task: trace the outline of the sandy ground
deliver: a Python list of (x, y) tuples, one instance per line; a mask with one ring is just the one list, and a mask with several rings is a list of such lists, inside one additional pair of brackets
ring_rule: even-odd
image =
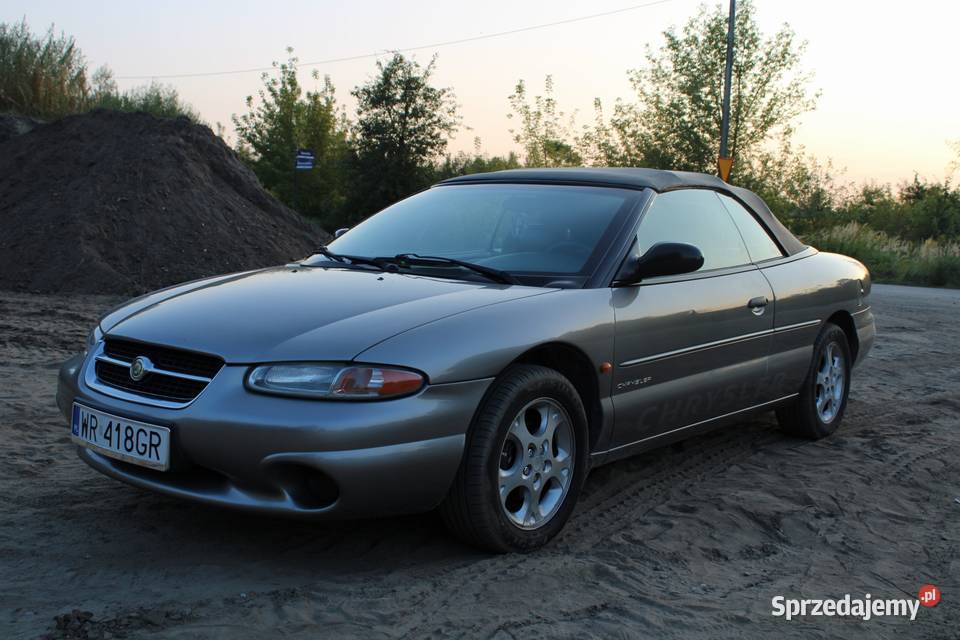
[[(873, 300), (881, 336), (868, 362), (857, 371), (843, 430), (823, 442), (811, 443), (780, 435), (771, 415), (596, 470), (572, 520), (558, 540), (534, 555), (483, 555), (450, 539), (434, 516), (323, 525), (259, 518), (190, 505), (128, 487), (95, 473), (77, 459), (53, 400), (57, 365), (79, 347), (92, 320), (112, 300), (0, 293), (0, 638), (69, 637), (229, 638), (353, 636), (376, 637), (605, 637), (736, 638), (766, 635), (806, 637), (959, 638), (960, 614), (960, 292), (876, 286)], [(896, 619), (861, 621), (813, 618), (789, 622), (771, 615), (771, 597), (914, 597), (922, 583), (936, 583), (944, 593), (939, 607), (921, 609), (915, 622)]]

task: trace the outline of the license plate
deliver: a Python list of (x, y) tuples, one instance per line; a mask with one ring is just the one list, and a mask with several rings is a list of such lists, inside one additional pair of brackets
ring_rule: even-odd
[(135, 464), (159, 470), (167, 470), (169, 466), (169, 452), (170, 432), (168, 428), (132, 420), (89, 408), (75, 403), (72, 408), (72, 430), (71, 439), (81, 445), (87, 447), (107, 456)]

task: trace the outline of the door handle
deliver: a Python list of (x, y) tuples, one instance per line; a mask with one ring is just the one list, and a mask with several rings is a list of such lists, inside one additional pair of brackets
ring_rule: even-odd
[(761, 315), (763, 314), (768, 303), (768, 299), (764, 296), (759, 296), (753, 298), (748, 301), (747, 305), (755, 315)]

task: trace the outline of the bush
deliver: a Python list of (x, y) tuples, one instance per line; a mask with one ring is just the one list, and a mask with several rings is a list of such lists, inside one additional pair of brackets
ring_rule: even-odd
[(173, 87), (156, 83), (136, 88), (121, 93), (117, 91), (98, 93), (91, 102), (91, 108), (99, 108), (127, 112), (142, 112), (159, 117), (186, 117), (192, 121), (198, 123), (202, 122), (198, 113), (189, 105), (181, 101), (177, 92)]
[(855, 222), (806, 234), (803, 240), (821, 250), (845, 254), (860, 260), (869, 268), (874, 279), (880, 281), (919, 285), (960, 287), (960, 243), (939, 241), (930, 238), (919, 243), (891, 237), (882, 231), (873, 230), (869, 226)]
[(927, 238), (960, 238), (960, 189), (952, 188), (949, 182), (939, 183), (922, 181), (915, 177), (913, 182), (902, 187), (900, 197), (907, 209), (905, 213), (906, 228), (898, 233), (904, 237), (917, 241)]
[(516, 153), (512, 152), (505, 156), (496, 156), (490, 157), (481, 153), (479, 144), (475, 144), (477, 150), (471, 155), (463, 152), (453, 155), (448, 155), (440, 162), (435, 165), (433, 181), (439, 181), (462, 175), (514, 169), (520, 168), (522, 166)]

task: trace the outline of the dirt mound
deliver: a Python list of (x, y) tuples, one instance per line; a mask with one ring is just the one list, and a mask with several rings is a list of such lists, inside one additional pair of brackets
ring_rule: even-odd
[(4, 142), (12, 138), (29, 132), (44, 123), (42, 121), (29, 117), (6, 114), (0, 114), (0, 143)]
[(182, 119), (159, 119), (149, 115), (97, 111), (62, 119), (0, 144), (0, 289), (71, 293), (136, 293), (210, 275), (278, 264), (307, 254), (329, 236), (265, 192), (254, 175), (210, 129)]

